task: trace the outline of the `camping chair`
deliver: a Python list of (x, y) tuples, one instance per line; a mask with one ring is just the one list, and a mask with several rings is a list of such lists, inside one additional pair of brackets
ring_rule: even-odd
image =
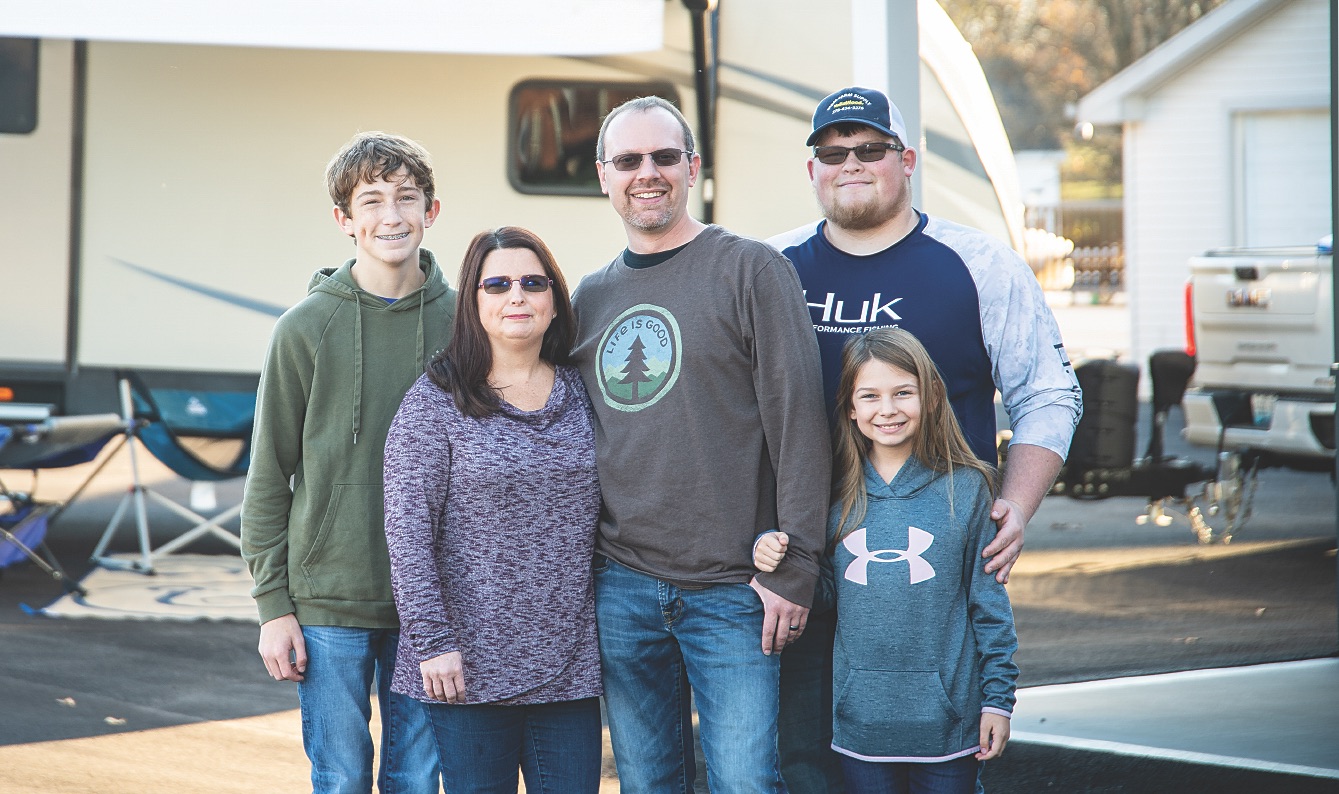
[[(35, 505), (21, 494), (10, 492), (0, 483), (0, 500), (7, 509), (0, 516), (0, 570), (28, 558), (58, 581), (68, 580), (58, 566), (38, 555), (33, 547), (44, 544), (48, 519), (47, 510)], [(6, 425), (0, 425), (0, 452), (6, 447), (14, 435), (13, 429)]]
[[(45, 542), (48, 527), (78, 496), (102, 467), (96, 469), (65, 503), (39, 501), (35, 496), (38, 469), (77, 465), (95, 459), (102, 449), (122, 428), (122, 419), (114, 414), (63, 417), (51, 415), (51, 406), (3, 404), (0, 408), (0, 469), (30, 469), (34, 475), (31, 493), (21, 493), (0, 482), (0, 505), (6, 509), (0, 515), (0, 569), (28, 559), (62, 585), (66, 591), (84, 594), (84, 589), (70, 578)], [(102, 460), (103, 466), (114, 451)]]
[[(254, 421), (256, 394), (251, 392), (151, 388), (134, 372), (117, 371), (126, 437), (136, 439), (157, 459), (176, 474), (195, 483), (211, 483), (244, 477), (250, 464), (251, 427)], [(132, 485), (120, 502), (92, 554), (92, 561), (104, 567), (153, 574), (153, 559), (173, 553), (202, 538), (211, 535), (240, 549), (240, 538), (221, 525), (240, 515), (240, 503), (209, 518), (147, 487), (142, 481), (136, 444), (129, 444)], [(194, 524), (184, 533), (156, 549), (151, 548), (146, 497)], [(105, 549), (131, 510), (138, 530), (139, 557), (132, 561), (104, 556)]]
[[(54, 503), (38, 503), (29, 496), (7, 493), (0, 497), (8, 508), (7, 512), (0, 513), (0, 570), (28, 559), (68, 591), (85, 595), (85, 589), (69, 576), (47, 546), (45, 540), (50, 521), (57, 509)], [(0, 432), (9, 432), (1, 428)]]

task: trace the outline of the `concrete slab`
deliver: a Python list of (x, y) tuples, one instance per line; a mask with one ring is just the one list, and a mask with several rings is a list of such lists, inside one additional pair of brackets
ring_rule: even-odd
[(1339, 781), (1339, 659), (1332, 658), (1235, 668), (1202, 670), (1021, 689), (1012, 723), (1013, 741), (1124, 755), (1335, 779)]

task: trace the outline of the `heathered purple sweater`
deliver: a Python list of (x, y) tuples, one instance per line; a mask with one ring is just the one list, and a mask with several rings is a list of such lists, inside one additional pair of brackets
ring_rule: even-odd
[(503, 403), (500, 413), (480, 419), (462, 416), (451, 397), (423, 375), (408, 392), (390, 428), (385, 455), (385, 523), (401, 637), (392, 688), (397, 692), (426, 701), (419, 662), (453, 650), (462, 652), (466, 702), (515, 705), (564, 701), (602, 695), (591, 566), (600, 502), (589, 401), (576, 370), (560, 366), (547, 405), (529, 413)]

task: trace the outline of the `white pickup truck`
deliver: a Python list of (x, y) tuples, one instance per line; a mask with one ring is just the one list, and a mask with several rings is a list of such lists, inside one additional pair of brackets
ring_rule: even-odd
[(1311, 247), (1279, 249), (1222, 249), (1190, 260), (1191, 282), (1188, 288), (1188, 352), (1197, 357), (1194, 375), (1183, 401), (1186, 441), (1224, 451), (1240, 451), (1251, 465), (1275, 465), (1332, 471), (1335, 463), (1335, 362), (1332, 236)]

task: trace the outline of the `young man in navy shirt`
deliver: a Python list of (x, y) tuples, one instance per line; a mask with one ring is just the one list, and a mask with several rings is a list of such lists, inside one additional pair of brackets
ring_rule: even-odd
[[(1022, 549), (1024, 529), (1059, 472), (1081, 413), (1081, 393), (1044, 294), (1026, 262), (1004, 242), (981, 231), (928, 215), (913, 208), (911, 178), (918, 161), (898, 109), (880, 91), (855, 86), (830, 94), (817, 107), (807, 145), (814, 147), (807, 170), (825, 218), (768, 240), (792, 261), (800, 277), (820, 348), (825, 389), (830, 417), (843, 345), (851, 335), (893, 325), (911, 331), (925, 345), (946, 381), (954, 411), (974, 452), (993, 466), (996, 462), (994, 393), (999, 390), (1013, 433), (1008, 467), (991, 515), (1000, 527), (996, 538), (985, 550), (985, 570), (1005, 582)], [(840, 774), (828, 746), (831, 735), (831, 648), (834, 614), (810, 616), (805, 635), (782, 656), (780, 738), (783, 772), (792, 794), (837, 789)]]

